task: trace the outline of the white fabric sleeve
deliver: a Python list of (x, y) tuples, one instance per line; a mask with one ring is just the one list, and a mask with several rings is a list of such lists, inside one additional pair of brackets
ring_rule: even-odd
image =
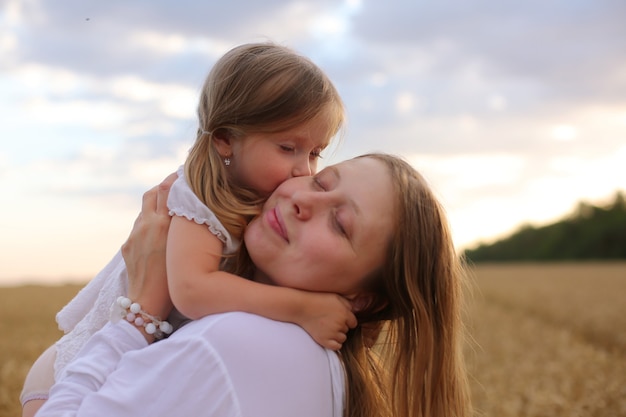
[(182, 216), (199, 224), (206, 224), (210, 231), (224, 243), (224, 254), (231, 254), (235, 252), (239, 246), (239, 242), (232, 237), (213, 212), (197, 197), (188, 184), (184, 172), (184, 166), (180, 166), (177, 172), (178, 177), (172, 185), (168, 197), (167, 203), (170, 215)]
[(167, 339), (146, 347), (146, 341), (134, 327), (123, 320), (113, 325), (109, 324), (94, 336), (75, 360), (69, 364), (65, 375), (51, 390), (49, 399), (36, 415), (40, 417), (101, 416), (132, 417), (145, 415), (158, 417), (185, 416), (241, 417), (228, 380), (220, 364), (201, 338), (186, 340)]
[(133, 417), (144, 415), (168, 417), (174, 415), (199, 415), (210, 417), (341, 417), (343, 402), (343, 373), (336, 354), (320, 347), (300, 327), (244, 313), (226, 313), (205, 317), (187, 324), (167, 339), (148, 346), (138, 331), (125, 321), (109, 324), (91, 339), (76, 359), (70, 364), (64, 377), (52, 388), (50, 398), (38, 413), (37, 417), (62, 416), (106, 416)]

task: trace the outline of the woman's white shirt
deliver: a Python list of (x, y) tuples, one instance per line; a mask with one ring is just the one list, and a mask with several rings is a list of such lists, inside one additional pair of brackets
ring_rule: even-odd
[(50, 398), (36, 416), (167, 416), (178, 415), (220, 417), (341, 417), (343, 408), (344, 372), (337, 354), (321, 347), (299, 326), (241, 312), (233, 312), (209, 316), (191, 322), (166, 339), (148, 346), (142, 335), (130, 324), (123, 320), (106, 326), (93, 336), (75, 360), (69, 364), (65, 376), (52, 388)]

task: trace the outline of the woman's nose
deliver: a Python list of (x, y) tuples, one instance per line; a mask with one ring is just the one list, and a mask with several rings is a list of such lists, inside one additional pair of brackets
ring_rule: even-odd
[(294, 209), (295, 216), (300, 220), (307, 220), (311, 218), (313, 211), (313, 207), (310, 194), (312, 192), (304, 191), (300, 191), (292, 194), (292, 201)]
[(329, 193), (318, 191), (297, 191), (292, 196), (292, 201), (296, 217), (300, 220), (308, 220), (313, 217), (317, 213), (323, 211), (325, 207), (331, 208), (332, 202)]

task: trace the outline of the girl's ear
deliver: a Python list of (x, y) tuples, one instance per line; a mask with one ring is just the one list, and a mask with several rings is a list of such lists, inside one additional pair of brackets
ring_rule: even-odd
[(218, 129), (213, 135), (213, 141), (216, 149), (221, 157), (229, 157), (233, 155), (231, 140), (231, 136), (228, 131), (222, 129)]

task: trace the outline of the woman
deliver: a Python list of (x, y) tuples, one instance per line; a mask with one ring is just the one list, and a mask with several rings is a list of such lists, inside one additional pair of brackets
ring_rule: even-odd
[[(123, 320), (98, 332), (51, 393), (50, 399), (37, 416), (60, 415), (125, 415), (294, 416), (338, 416), (343, 407), (345, 416), (469, 416), (469, 402), (461, 352), (459, 305), (461, 272), (441, 207), (420, 175), (406, 163), (392, 156), (374, 154), (361, 157), (326, 168), (314, 177), (292, 178), (281, 185), (268, 200), (261, 215), (248, 226), (244, 239), (251, 263), (231, 260), (229, 268), (236, 273), (249, 273), (254, 281), (308, 290), (335, 292), (352, 300), (360, 325), (350, 331), (339, 356), (345, 370), (345, 386), (337, 355), (320, 348), (299, 327), (241, 313), (215, 315), (190, 323), (164, 341), (149, 345), (154, 337)], [(154, 192), (146, 194), (142, 213), (123, 251), (130, 277), (129, 297), (150, 313), (165, 318), (172, 307), (168, 296), (164, 268), (165, 237), (168, 221), (161, 191), (156, 202)], [(375, 346), (370, 342), (381, 332)]]

